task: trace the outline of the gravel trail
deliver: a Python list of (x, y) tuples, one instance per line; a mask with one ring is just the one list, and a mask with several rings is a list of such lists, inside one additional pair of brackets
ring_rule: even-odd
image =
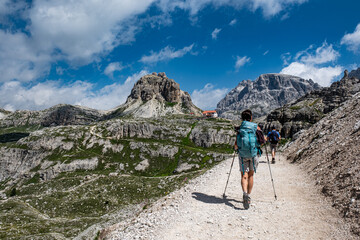
[(199, 177), (190, 181), (186, 186), (157, 201), (152, 207), (142, 212), (137, 218), (126, 221), (107, 229), (106, 239), (140, 239), (173, 240), (194, 239), (198, 240), (219, 239), (223, 240), (230, 239), (349, 239), (355, 239), (349, 232), (348, 227), (336, 211), (332, 208), (330, 203), (322, 196), (312, 181), (300, 167), (285, 161), (281, 155), (280, 160), (271, 166), (277, 197), (275, 201), (268, 165), (265, 156), (262, 156), (254, 180), (254, 187), (251, 195), (252, 203), (249, 210), (244, 210), (242, 202), (242, 192), (240, 182), (240, 174), (238, 161), (236, 156), (226, 193), (226, 199), (222, 197), (232, 160), (228, 159)]

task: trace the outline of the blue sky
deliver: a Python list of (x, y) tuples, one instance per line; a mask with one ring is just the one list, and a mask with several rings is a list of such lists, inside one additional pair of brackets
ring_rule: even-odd
[(167, 76), (180, 84), (181, 89), (190, 93), (195, 104), (204, 109), (213, 109), (221, 98), (241, 81), (247, 79), (255, 80), (262, 73), (286, 73), (313, 80), (324, 86), (328, 86), (332, 82), (340, 79), (345, 69), (352, 70), (360, 66), (360, 18), (358, 12), (360, 1), (350, 0), (337, 1), (333, 0), (140, 0), (109, 0), (105, 1), (71, 0), (46, 0), (22, 1), (0, 0), (0, 107), (10, 110), (25, 109), (38, 110), (47, 108), (59, 103), (77, 104), (93, 108), (107, 110), (124, 103), (134, 84), (141, 76), (153, 72), (166, 72)]

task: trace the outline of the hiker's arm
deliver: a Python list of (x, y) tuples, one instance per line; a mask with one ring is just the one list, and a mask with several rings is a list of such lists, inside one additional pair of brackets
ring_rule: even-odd
[(256, 138), (259, 145), (261, 145), (265, 144), (266, 140), (264, 135), (260, 128), (259, 127), (256, 131)]

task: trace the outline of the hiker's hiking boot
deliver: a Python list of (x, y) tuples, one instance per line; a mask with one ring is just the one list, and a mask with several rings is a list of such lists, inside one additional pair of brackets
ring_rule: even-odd
[(275, 158), (272, 158), (272, 159), (271, 163), (274, 164), (275, 164)]
[(249, 209), (250, 204), (250, 200), (251, 200), (249, 195), (246, 193), (244, 193), (243, 196), (243, 203), (244, 209)]

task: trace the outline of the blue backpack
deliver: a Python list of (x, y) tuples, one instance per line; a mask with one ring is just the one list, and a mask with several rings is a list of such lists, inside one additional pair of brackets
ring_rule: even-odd
[(237, 135), (237, 143), (239, 155), (243, 158), (255, 158), (258, 152), (258, 147), (259, 147), (256, 136), (257, 124), (251, 122), (245, 121), (244, 120), (240, 126), (239, 131)]
[(277, 144), (279, 140), (278, 136), (278, 132), (273, 130), (269, 135), (269, 139), (270, 143), (275, 144)]

